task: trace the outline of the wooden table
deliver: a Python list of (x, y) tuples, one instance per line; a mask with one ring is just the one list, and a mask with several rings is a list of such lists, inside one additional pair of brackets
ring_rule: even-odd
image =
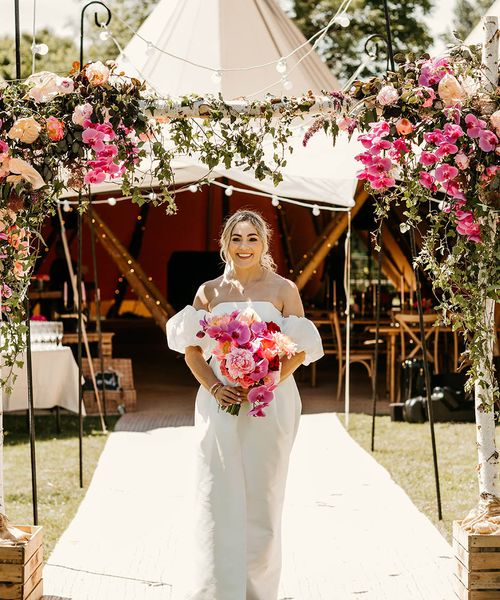
[[(102, 345), (103, 357), (108, 358), (112, 357), (112, 339), (115, 334), (112, 332), (102, 332)], [(78, 344), (78, 333), (64, 333), (62, 340), (62, 344), (67, 345)], [(99, 337), (97, 332), (87, 332), (88, 343), (99, 342)]]

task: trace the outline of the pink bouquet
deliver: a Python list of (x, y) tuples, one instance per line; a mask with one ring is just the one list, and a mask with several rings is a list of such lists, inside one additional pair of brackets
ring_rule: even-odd
[[(196, 335), (201, 338), (207, 335), (218, 342), (212, 354), (219, 362), (221, 373), (231, 382), (249, 390), (248, 399), (252, 406), (248, 414), (257, 417), (265, 416), (264, 410), (274, 398), (273, 391), (279, 382), (281, 364), (280, 359), (285, 356), (290, 357), (296, 352), (296, 345), (284, 334), (276, 323), (262, 321), (253, 310), (244, 310), (205, 318), (200, 321), (202, 329)], [(224, 408), (229, 413), (235, 415), (239, 414), (240, 404), (235, 404)]]

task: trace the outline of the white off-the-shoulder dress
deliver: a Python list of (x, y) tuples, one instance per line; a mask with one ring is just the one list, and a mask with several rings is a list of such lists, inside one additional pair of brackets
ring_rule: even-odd
[[(248, 417), (249, 403), (243, 403), (238, 417), (218, 410), (217, 401), (201, 386), (196, 397), (195, 426), (197, 443), (195, 463), (196, 478), (193, 521), (195, 541), (189, 560), (193, 560), (188, 592), (182, 597), (191, 600), (277, 600), (281, 566), (281, 517), (290, 452), (297, 432), (301, 410), (301, 401), (294, 378), (290, 376), (276, 387), (273, 400), (266, 410), (266, 417)], [(298, 351), (305, 351), (305, 365), (323, 357), (321, 338), (314, 324), (306, 318), (293, 316), (285, 317), (271, 302), (265, 301), (219, 303), (211, 314), (221, 314), (250, 307), (265, 321), (275, 321), (297, 345)], [(196, 334), (200, 329), (199, 322), (208, 312), (188, 306), (167, 321), (167, 336), (169, 348), (184, 353), (186, 346), (201, 346), (205, 360), (210, 358), (214, 343), (209, 337), (197, 338)], [(219, 380), (228, 383), (219, 371), (217, 360), (210, 363)]]

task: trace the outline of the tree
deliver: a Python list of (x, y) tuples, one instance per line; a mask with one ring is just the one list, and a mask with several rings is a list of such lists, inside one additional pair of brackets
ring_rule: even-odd
[[(78, 50), (73, 40), (69, 37), (60, 37), (54, 34), (48, 29), (37, 30), (36, 43), (46, 43), (50, 50), (45, 56), (35, 55), (35, 72), (46, 70), (65, 75), (70, 71), (73, 61), (78, 60)], [(5, 79), (14, 79), (16, 75), (15, 54), (15, 42), (13, 36), (2, 36), (0, 40), (0, 75)], [(21, 36), (21, 77), (25, 78), (32, 73), (32, 54), (31, 50), (32, 40), (32, 35), (24, 32)]]
[[(364, 43), (371, 34), (379, 34), (385, 37), (385, 23), (383, 5), (380, 0), (353, 0), (348, 11), (350, 25), (345, 29), (335, 24), (319, 45), (318, 50), (334, 74), (341, 80), (347, 80), (359, 66), (364, 56)], [(433, 0), (389, 0), (388, 5), (391, 17), (394, 51), (412, 52), (421, 53), (427, 51), (433, 40), (428, 28), (422, 17), (430, 13), (433, 7)], [(291, 8), (291, 16), (304, 34), (308, 38), (327, 24), (338, 8), (338, 0), (318, 0), (314, 2), (307, 0), (293, 0)], [(379, 73), (385, 69), (385, 46), (382, 42), (380, 49), (380, 60), (370, 65), (360, 74), (360, 78)]]
[(451, 43), (457, 38), (464, 41), (468, 35), (477, 24), (492, 4), (492, 0), (456, 0), (454, 14), (452, 29), (447, 32), (443, 37), (446, 42)]

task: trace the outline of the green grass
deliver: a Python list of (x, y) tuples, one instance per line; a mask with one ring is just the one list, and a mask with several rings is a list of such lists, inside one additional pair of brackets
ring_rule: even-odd
[[(61, 433), (56, 434), (55, 419), (49, 416), (36, 416), (35, 426), (37, 439), (36, 450), (39, 524), (44, 526), (44, 554), (47, 559), (57, 540), (68, 526), (85, 494), (99, 458), (107, 439), (107, 435), (102, 434), (98, 419), (94, 417), (85, 417), (84, 422), (83, 453), (84, 488), (79, 488), (79, 464), (78, 417), (65, 415), (61, 419)], [(31, 482), (30, 449), (25, 416), (4, 415), (4, 479), (6, 512), (11, 524), (33, 524), (33, 516)], [(117, 418), (113, 417), (108, 419), (111, 430)]]
[[(475, 424), (471, 423), (435, 423), (435, 433), (440, 481), (443, 521), (438, 521), (436, 494), (430, 430), (429, 424), (413, 424), (402, 422), (391, 422), (389, 417), (383, 416), (376, 418), (376, 430), (374, 458), (388, 470), (395, 482), (404, 489), (418, 509), (427, 515), (450, 543), (452, 538), (452, 521), (465, 517), (469, 510), (475, 506), (478, 500), (477, 459)], [(371, 452), (371, 416), (364, 414), (350, 414), (349, 434), (366, 450)], [(497, 447), (500, 447), (500, 427), (497, 427)], [(339, 415), (342, 422), (344, 415)]]

